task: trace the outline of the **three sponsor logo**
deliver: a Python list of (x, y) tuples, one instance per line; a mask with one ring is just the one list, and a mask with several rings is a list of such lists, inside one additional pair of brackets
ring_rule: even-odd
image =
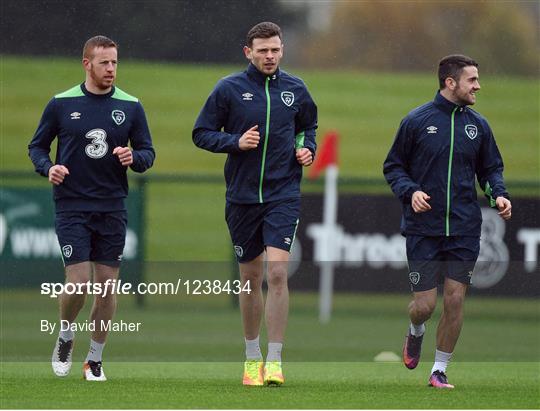
[(88, 133), (86, 133), (85, 137), (93, 141), (85, 147), (85, 152), (90, 158), (97, 159), (102, 158), (106, 154), (108, 149), (108, 145), (106, 141), (107, 133), (102, 129), (97, 129), (90, 130)]

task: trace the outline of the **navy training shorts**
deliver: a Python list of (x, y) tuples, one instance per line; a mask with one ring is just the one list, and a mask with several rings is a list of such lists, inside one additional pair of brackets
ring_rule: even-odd
[(127, 211), (115, 211), (113, 212), (60, 212), (56, 214), (55, 227), (65, 266), (87, 261), (91, 261), (117, 268), (120, 264), (125, 243), (127, 224)]
[(260, 204), (238, 204), (227, 202), (225, 216), (238, 263), (245, 263), (251, 261), (257, 257), (269, 246), (284, 250), (289, 252), (292, 246), (299, 220), (300, 210), (300, 198), (281, 200)]
[(408, 235), (406, 239), (406, 247), (409, 269), (409, 279), (411, 290), (415, 292), (433, 289), (443, 282), (446, 277), (470, 286), (473, 271), (479, 254), (480, 244), (480, 238), (467, 236), (422, 236)]

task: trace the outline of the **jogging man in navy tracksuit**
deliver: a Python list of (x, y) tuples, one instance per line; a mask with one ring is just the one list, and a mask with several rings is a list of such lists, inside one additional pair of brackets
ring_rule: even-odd
[[(107, 37), (95, 36), (87, 41), (84, 47), (82, 63), (86, 73), (85, 82), (55, 96), (48, 104), (29, 147), (29, 154), (37, 172), (48, 178), (53, 185), (56, 212), (55, 225), (65, 267), (66, 282), (78, 284), (90, 281), (93, 264), (94, 284), (117, 279), (126, 237), (127, 215), (124, 200), (128, 193), (127, 166), (136, 172), (143, 172), (152, 166), (155, 155), (143, 107), (136, 98), (113, 86), (117, 65), (117, 45)], [(90, 321), (94, 323), (95, 329), (91, 336), (90, 349), (83, 368), (85, 380), (106, 381), (100, 360), (108, 331), (101, 326), (112, 319), (116, 308), (116, 296), (109, 292), (105, 297), (95, 295)], [(60, 331), (52, 357), (53, 370), (57, 376), (66, 376), (71, 369), (74, 332), (65, 326)], [(85, 302), (85, 294), (63, 294), (59, 300), (61, 325), (72, 325)], [(52, 163), (49, 154), (54, 138), (58, 138), (56, 161)]]
[[(221, 79), (208, 98), (194, 126), (193, 141), (198, 147), (217, 153), (228, 153), (225, 165), (226, 193), (226, 219), (240, 268), (241, 282), (250, 282), (251, 294), (241, 292), (240, 300), (246, 347), (246, 357), (243, 385), (283, 384), (284, 380), (281, 365), (281, 352), (288, 314), (287, 265), (298, 222), (300, 210), (300, 182), (302, 175), (302, 167), (311, 165), (316, 154), (315, 131), (317, 127), (317, 109), (304, 83), (299, 79), (279, 69), (279, 64), (283, 54), (282, 33), (275, 23), (265, 22), (256, 25), (248, 33), (244, 54), (250, 62), (247, 70)], [(267, 359), (264, 365), (259, 343), (260, 322), (264, 311), (269, 341)], [(268, 261), (267, 279), (268, 293), (264, 310), (262, 292), (264, 251)]]
[(413, 110), (403, 119), (384, 165), (384, 174), (393, 191), (402, 203), (403, 215), (401, 230), (406, 237), (406, 246), (413, 300), (409, 305), (410, 326), (403, 350), (403, 360), (407, 368), (414, 369), (419, 362), (425, 322), (429, 319), (436, 305), (438, 283), (444, 279), (444, 307), (437, 331), (435, 362), (429, 382), (431, 386), (442, 388), (454, 388), (447, 380), (446, 369), (461, 330), (463, 302), (479, 252), (480, 243), (481, 213), (476, 194), (475, 175), (490, 201), (490, 205), (497, 208), (501, 217), (507, 221), (511, 216), (511, 204), (503, 180), (503, 162), (487, 120), (468, 107), (476, 102), (475, 94), (480, 88), (477, 63), (469, 57), (451, 54), (440, 61), (438, 73), (440, 89), (434, 100)]

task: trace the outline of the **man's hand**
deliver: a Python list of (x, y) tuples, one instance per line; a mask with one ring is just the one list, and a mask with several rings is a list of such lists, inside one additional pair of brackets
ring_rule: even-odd
[(496, 205), (499, 211), (499, 215), (505, 220), (509, 220), (511, 217), (511, 208), (512, 208), (510, 200), (509, 200), (501, 196), (496, 198)]
[(239, 148), (243, 151), (254, 149), (258, 146), (260, 140), (260, 136), (258, 130), (257, 132), (258, 125), (255, 125), (248, 130), (240, 137), (239, 142)]
[(60, 185), (63, 181), (66, 175), (69, 175), (69, 171), (65, 166), (61, 165), (53, 165), (53, 166), (49, 168), (48, 175), (48, 181), (55, 185)]
[(131, 149), (128, 147), (119, 147), (121, 146), (114, 148), (112, 154), (118, 156), (120, 163), (124, 166), (130, 166), (133, 162), (133, 155)]
[(429, 205), (427, 201), (430, 200), (430, 196), (425, 193), (426, 192), (420, 191), (415, 191), (412, 196), (411, 203), (413, 209), (416, 213), (420, 213), (425, 212), (431, 210), (431, 206)]
[(303, 166), (310, 166), (313, 162), (313, 156), (311, 151), (307, 148), (296, 149), (296, 158), (299, 164)]

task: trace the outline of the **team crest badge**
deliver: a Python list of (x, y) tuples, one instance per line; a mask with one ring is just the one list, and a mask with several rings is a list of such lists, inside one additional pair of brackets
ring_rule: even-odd
[(120, 125), (125, 121), (125, 117), (126, 117), (124, 112), (120, 110), (113, 110), (111, 114), (112, 116), (113, 121), (118, 125)]
[(71, 245), (66, 245), (62, 247), (62, 251), (63, 255), (67, 258), (70, 258), (73, 250)]
[(235, 245), (234, 248), (235, 252), (238, 257), (242, 257), (243, 255), (243, 248), (240, 246)]
[(465, 124), (465, 131), (468, 137), (472, 140), (473, 140), (477, 137), (478, 131), (476, 125), (467, 124), (466, 126)]
[(281, 98), (284, 104), (289, 107), (294, 103), (294, 95), (293, 93), (289, 91), (286, 91), (281, 93)]
[(420, 277), (420, 273), (416, 272), (410, 272), (409, 275), (410, 282), (415, 285), (416, 285), (419, 283)]

